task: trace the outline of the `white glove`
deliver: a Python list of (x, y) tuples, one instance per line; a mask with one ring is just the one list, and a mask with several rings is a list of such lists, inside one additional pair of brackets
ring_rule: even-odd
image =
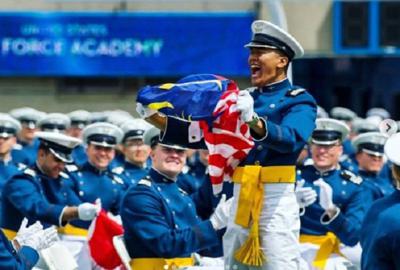
[(332, 200), (333, 194), (332, 187), (323, 180), (321, 178), (315, 181), (314, 180), (314, 185), (319, 186), (320, 190), (319, 195), (319, 203), (321, 207), (325, 210), (332, 210), (336, 208), (336, 207), (333, 203), (333, 198)]
[(249, 122), (253, 120), (254, 110), (254, 102), (253, 98), (248, 91), (244, 90), (239, 92), (238, 98), (236, 106), (237, 110), (241, 112), (241, 119), (245, 122)]
[(56, 231), (55, 227), (50, 227), (44, 230), (43, 230), (37, 234), (37, 237), (40, 239), (39, 244), (37, 247), (38, 250), (49, 248), (51, 246), (56, 242), (59, 241), (57, 229)]
[(296, 185), (295, 192), (297, 201), (301, 209), (308, 206), (312, 204), (316, 201), (317, 195), (316, 191), (311, 187), (304, 187), (305, 181), (303, 178), (302, 180), (298, 181)]
[(231, 205), (233, 201), (233, 197), (226, 201), (226, 195), (222, 194), (220, 201), (215, 210), (213, 214), (211, 215), (210, 220), (214, 229), (218, 230), (222, 229), (226, 227), (228, 222), (230, 210)]
[(197, 253), (194, 253), (194, 259), (196, 263), (196, 265), (201, 266), (222, 266), (224, 265), (224, 261), (223, 257), (218, 257), (214, 258), (212, 257), (208, 257), (202, 256)]
[(148, 118), (149, 117), (156, 113), (157, 113), (157, 111), (144, 106), (141, 103), (137, 102), (136, 105), (136, 110), (142, 119)]
[(25, 245), (29, 238), (30, 238), (34, 235), (40, 232), (43, 228), (42, 224), (38, 221), (31, 225), (32, 226), (27, 226), (28, 224), (28, 219), (26, 218), (24, 218), (21, 223), (20, 227), (15, 238), (14, 239), (18, 242), (20, 246)]
[(101, 209), (101, 203), (98, 198), (95, 204), (87, 203), (83, 203), (78, 206), (78, 213), (79, 219), (86, 221), (89, 221), (94, 219), (100, 211)]

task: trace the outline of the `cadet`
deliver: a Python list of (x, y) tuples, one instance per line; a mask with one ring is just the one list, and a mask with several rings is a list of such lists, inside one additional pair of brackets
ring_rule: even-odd
[[(330, 114), (331, 118), (345, 122), (348, 127), (352, 130), (352, 124), (353, 120), (357, 117), (357, 114), (351, 110), (347, 108), (343, 107), (334, 107), (330, 112)], [(343, 142), (343, 151), (345, 155), (350, 156), (354, 154), (354, 150), (351, 144), (351, 143), (350, 139), (346, 138)]]
[(30, 224), (38, 220), (42, 222), (44, 226), (55, 225), (62, 227), (73, 219), (92, 220), (99, 210), (97, 206), (87, 203), (82, 203), (69, 186), (69, 181), (68, 177), (63, 171), (66, 162), (71, 162), (71, 150), (81, 142), (77, 139), (62, 134), (47, 132), (37, 132), (37, 137), (40, 141), (36, 165), (31, 168), (27, 168), (12, 176), (4, 186), (2, 194), (3, 198), (2, 203), (1, 226), (8, 239), (13, 239), (24, 217), (28, 217)]
[(384, 161), (383, 157), (384, 153), (384, 146), (388, 137), (382, 133), (376, 132), (369, 132), (356, 136), (352, 142), (354, 147), (357, 151), (356, 158), (359, 168), (358, 174), (363, 178), (365, 185), (371, 189), (373, 198), (372, 201), (390, 195), (395, 189), (395, 187), (391, 181), (391, 179), (383, 178), (380, 173), (384, 165)]
[(147, 177), (139, 181), (138, 184), (130, 187), (123, 199), (121, 209), (121, 215), (125, 232), (124, 233), (125, 242), (130, 256), (132, 269), (150, 270), (155, 269), (169, 269), (174, 266), (186, 266), (193, 265), (192, 253), (217, 244), (217, 238), (216, 231), (226, 226), (231, 200), (222, 200), (209, 220), (201, 221), (197, 215), (194, 203), (187, 194), (176, 185), (177, 176), (181, 171), (186, 161), (186, 149), (178, 145), (159, 141), (159, 130), (153, 127), (146, 132), (144, 140), (146, 144), (151, 146), (152, 167)]
[(373, 270), (378, 269), (383, 270), (396, 269), (400, 269), (400, 235), (399, 231), (400, 225), (400, 193), (399, 189), (400, 183), (400, 133), (397, 133), (388, 138), (384, 148), (384, 152), (388, 158), (393, 164), (392, 170), (395, 181), (396, 189), (392, 194), (374, 202), (366, 215), (363, 223), (361, 232), (362, 260), (362, 270)]
[(125, 184), (125, 189), (127, 189), (130, 185), (135, 184), (141, 179), (148, 174), (149, 168), (148, 164), (148, 160), (150, 152), (150, 147), (144, 143), (143, 138), (145, 131), (152, 127), (148, 123), (141, 119), (135, 119), (127, 122), (120, 127), (124, 133), (122, 141), (122, 151), (124, 155), (125, 159), (124, 163), (120, 166), (113, 168), (113, 172), (120, 174), (122, 174)]
[[(90, 123), (90, 119), (91, 115), (88, 111), (82, 110), (77, 110), (69, 113), (68, 116), (71, 120), (71, 124), (69, 128), (67, 129), (66, 133), (71, 136), (80, 139), (82, 139), (82, 132), (85, 127)], [(83, 145), (79, 145), (73, 150), (72, 154), (74, 161), (75, 164), (79, 166), (80, 165), (87, 161), (87, 158), (84, 146)]]
[[(224, 251), (226, 268), (247, 269), (252, 266), (261, 269), (298, 269), (300, 261), (298, 238), (300, 226), (294, 186), (296, 175), (295, 163), (299, 154), (315, 127), (316, 111), (315, 100), (305, 89), (293, 86), (287, 77), (287, 71), (291, 60), (303, 56), (303, 49), (296, 39), (284, 30), (269, 22), (260, 20), (252, 22), (253, 39), (245, 46), (251, 50), (248, 60), (253, 88), (240, 92), (237, 103), (237, 108), (241, 113), (241, 119), (249, 125), (252, 135), (255, 140), (255, 145), (246, 158), (235, 171), (233, 176), (235, 205), (241, 205), (234, 208), (224, 238)], [(200, 130), (189, 123), (171, 117), (167, 119), (154, 111), (139, 104), (137, 108), (140, 115), (165, 131), (164, 139), (186, 145), (193, 149), (203, 146)], [(263, 182), (263, 185), (250, 185), (255, 188), (250, 190), (245, 197), (245, 189), (241, 190), (240, 186), (249, 186), (249, 181)], [(246, 248), (253, 243), (256, 245), (261, 238), (260, 248), (252, 255), (247, 252), (251, 250)], [(249, 173), (255, 177), (246, 178)], [(250, 234), (251, 229), (254, 233)]]
[(40, 119), (44, 117), (45, 113), (39, 111), (35, 109), (26, 107), (11, 110), (9, 113), (12, 117), (19, 121), (21, 125), (21, 129), (17, 136), (17, 143), (14, 147), (12, 154), (14, 160), (23, 163), (29, 167), (35, 164), (39, 142), (37, 139), (34, 139), (34, 135), (37, 130), (38, 132), (37, 124)]
[(70, 126), (71, 122), (68, 116), (64, 114), (60, 113), (50, 113), (48, 114), (47, 114), (42, 118), (38, 121), (38, 126), (41, 131), (49, 131), (54, 132), (65, 133), (66, 131)]
[[(121, 141), (123, 134), (122, 130), (114, 125), (102, 122), (98, 122), (87, 126), (83, 131), (83, 139), (85, 144), (87, 144), (86, 151), (88, 159), (81, 167), (73, 166), (68, 166), (67, 169), (73, 183), (73, 189), (82, 201), (94, 203), (97, 198), (101, 199), (102, 208), (116, 215), (119, 213), (119, 209), (121, 194), (123, 187), (123, 182), (122, 178), (111, 172), (109, 165), (115, 155), (115, 146)], [(87, 229), (89, 224), (83, 226)]]
[[(357, 244), (362, 221), (369, 203), (365, 198), (365, 191), (361, 185), (362, 179), (351, 172), (346, 170), (342, 170), (338, 164), (339, 158), (343, 151), (342, 141), (348, 136), (349, 128), (343, 122), (333, 119), (319, 118), (316, 122), (317, 127), (312, 135), (311, 144), (311, 153), (314, 165), (303, 166), (300, 177), (305, 181), (300, 185), (304, 188), (313, 188), (319, 197), (308, 202), (301, 218), (301, 234), (300, 238), (303, 258), (307, 261), (310, 269), (334, 269), (339, 265), (351, 264), (347, 260), (339, 255), (339, 242), (352, 247)], [(298, 197), (300, 202), (306, 202), (309, 197)]]

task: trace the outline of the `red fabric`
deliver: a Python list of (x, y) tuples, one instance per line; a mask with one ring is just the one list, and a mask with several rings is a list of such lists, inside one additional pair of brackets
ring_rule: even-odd
[(254, 145), (253, 139), (250, 134), (250, 130), (247, 124), (241, 120), (239, 111), (237, 111), (236, 106), (239, 90), (236, 84), (232, 81), (228, 88), (221, 97), (214, 110), (213, 115), (218, 117), (213, 121), (211, 129), (206, 121), (200, 121), (200, 127), (202, 128), (206, 144), (209, 151), (209, 172), (211, 181), (213, 186), (213, 190), (215, 194), (219, 193), (222, 189), (223, 180), (230, 181), (234, 171), (237, 166), (247, 155)]
[(114, 236), (121, 235), (124, 231), (122, 225), (118, 224), (113, 220), (109, 218), (104, 210), (102, 210), (94, 222), (95, 222), (94, 230), (89, 240), (89, 247), (91, 256), (96, 263), (96, 264), (105, 269), (113, 269), (123, 264), (113, 245), (113, 241), (112, 240)]

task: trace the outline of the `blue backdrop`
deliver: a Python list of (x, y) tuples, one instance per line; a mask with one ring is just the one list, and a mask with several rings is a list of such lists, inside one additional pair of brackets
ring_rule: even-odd
[(121, 13), (20, 13), (0, 12), (0, 40), (1, 44), (0, 65), (0, 76), (180, 76), (192, 73), (215, 73), (225, 75), (248, 75), (247, 59), (248, 51), (242, 46), (251, 39), (250, 25), (254, 18), (253, 13), (211, 13), (175, 14), (149, 13), (145, 14)]

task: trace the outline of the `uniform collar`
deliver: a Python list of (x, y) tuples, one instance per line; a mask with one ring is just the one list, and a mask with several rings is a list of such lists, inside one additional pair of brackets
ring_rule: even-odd
[(154, 182), (174, 183), (177, 181), (166, 176), (160, 172), (153, 168), (151, 168), (149, 174), (151, 178)]
[(125, 168), (128, 169), (144, 169), (146, 168), (146, 164), (143, 165), (145, 166), (139, 166), (130, 162), (127, 160), (125, 160), (124, 165)]
[(260, 92), (274, 92), (279, 91), (284, 89), (288, 89), (292, 86), (290, 82), (286, 77), (285, 79), (284, 79), (280, 81), (269, 84), (259, 89)]
[(365, 177), (369, 177), (376, 178), (378, 175), (378, 173), (374, 172), (370, 172), (363, 170), (360, 169), (358, 173), (359, 173), (360, 176)]
[(98, 168), (93, 165), (88, 161), (84, 164), (83, 168), (84, 167), (86, 168), (90, 171), (94, 172), (96, 174), (101, 175), (105, 174), (108, 170), (108, 168), (107, 168), (103, 170), (98, 169)]
[(339, 164), (338, 166), (334, 167), (333, 168), (326, 171), (320, 171), (314, 166), (313, 165), (316, 174), (320, 176), (329, 176), (333, 174), (335, 172), (340, 169), (340, 168)]

